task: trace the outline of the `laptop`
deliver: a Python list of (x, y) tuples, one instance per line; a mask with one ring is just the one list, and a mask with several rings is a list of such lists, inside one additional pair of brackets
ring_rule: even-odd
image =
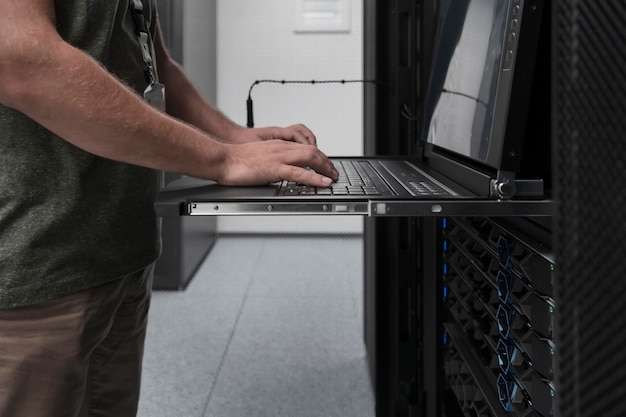
[[(532, 130), (549, 124), (533, 120), (533, 112), (538, 113), (531, 101), (546, 102), (532, 96), (538, 89), (535, 70), (549, 7), (541, 0), (442, 0), (438, 12), (438, 26), (429, 86), (425, 102), (424, 128), (420, 135), (420, 155), (410, 159), (403, 157), (353, 157), (331, 158), (342, 176), (331, 188), (315, 188), (285, 181), (264, 186), (248, 187), (226, 187), (210, 181), (187, 177), (170, 183), (160, 194), (155, 206), (160, 216), (196, 215), (319, 215), (414, 216), (471, 215), (502, 216), (544, 216), (552, 214), (552, 204), (545, 194), (545, 176), (549, 168), (549, 128), (540, 133)], [(549, 118), (549, 107), (541, 109), (543, 116)], [(529, 154), (543, 156), (529, 163)]]

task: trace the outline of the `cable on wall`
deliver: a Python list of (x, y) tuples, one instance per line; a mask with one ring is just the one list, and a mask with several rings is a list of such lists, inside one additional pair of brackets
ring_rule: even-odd
[(252, 91), (255, 86), (262, 83), (287, 84), (333, 84), (366, 83), (379, 84), (379, 82), (375, 80), (256, 80), (250, 87), (247, 102), (247, 127), (250, 128), (254, 127), (253, 106), (253, 102), (251, 96)]

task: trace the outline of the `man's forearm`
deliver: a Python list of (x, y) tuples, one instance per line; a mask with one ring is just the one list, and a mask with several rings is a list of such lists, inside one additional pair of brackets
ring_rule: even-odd
[(243, 129), (227, 117), (213, 105), (206, 100), (193, 85), (180, 65), (168, 59), (159, 61), (159, 73), (160, 81), (165, 85), (167, 110), (168, 114), (193, 125), (219, 139), (230, 142), (236, 134), (236, 130)]
[(164, 44), (159, 26), (158, 25), (154, 42), (160, 81), (165, 85), (167, 113), (208, 133), (217, 139), (226, 142), (239, 142), (240, 133), (244, 128), (231, 120), (212, 104), (205, 100), (188, 77), (181, 66), (172, 59)]

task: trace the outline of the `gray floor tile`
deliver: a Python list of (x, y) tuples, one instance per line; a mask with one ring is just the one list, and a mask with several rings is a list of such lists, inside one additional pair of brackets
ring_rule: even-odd
[(206, 417), (231, 416), (352, 416), (365, 417), (373, 415), (373, 403), (369, 380), (367, 376), (365, 353), (358, 323), (351, 306), (337, 298), (302, 297), (298, 298), (256, 298), (250, 297), (246, 304), (215, 389), (208, 405)]
[(246, 291), (253, 273), (263, 261), (264, 247), (262, 238), (219, 238), (204, 262), (199, 267), (195, 277), (191, 281), (187, 289), (186, 293), (214, 295), (218, 297), (222, 296), (242, 294)]
[(145, 352), (142, 391), (140, 403), (139, 417), (201, 417), (211, 387), (214, 383), (235, 325), (242, 298), (232, 297), (217, 298), (199, 294), (166, 292), (154, 294), (150, 316)]
[(156, 292), (153, 297), (144, 364), (144, 377), (139, 417), (148, 417), (313, 416), (331, 416), (364, 417), (373, 416), (374, 408), (362, 339), (362, 240), (354, 237), (313, 238), (297, 237), (221, 237), (185, 292)]
[(354, 237), (307, 238), (296, 238), (272, 239), (266, 242), (265, 249), (271, 261), (261, 261), (254, 272), (254, 279), (250, 292), (250, 297), (275, 296), (283, 297), (302, 296), (335, 297), (360, 297), (362, 290), (363, 268), (361, 239)]

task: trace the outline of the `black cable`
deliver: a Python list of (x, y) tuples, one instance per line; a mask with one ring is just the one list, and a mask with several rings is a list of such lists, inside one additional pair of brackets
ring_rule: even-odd
[(406, 103), (402, 105), (402, 109), (400, 113), (405, 119), (411, 122), (418, 122), (419, 118), (415, 115), (414, 114)]
[(252, 89), (257, 85), (263, 83), (286, 84), (337, 84), (360, 83), (369, 83), (378, 84), (379, 82), (375, 80), (271, 80), (265, 79), (267, 80), (256, 80), (250, 87), (246, 104), (247, 106), (247, 127), (251, 128), (254, 127), (253, 110), (253, 102), (251, 97)]
[(451, 91), (444, 88), (444, 89), (440, 90), (444, 93), (461, 96), (477, 102), (477, 103), (482, 105), (483, 107), (487, 108), (489, 107), (487, 103), (477, 97), (474, 97), (468, 94), (456, 91)]

